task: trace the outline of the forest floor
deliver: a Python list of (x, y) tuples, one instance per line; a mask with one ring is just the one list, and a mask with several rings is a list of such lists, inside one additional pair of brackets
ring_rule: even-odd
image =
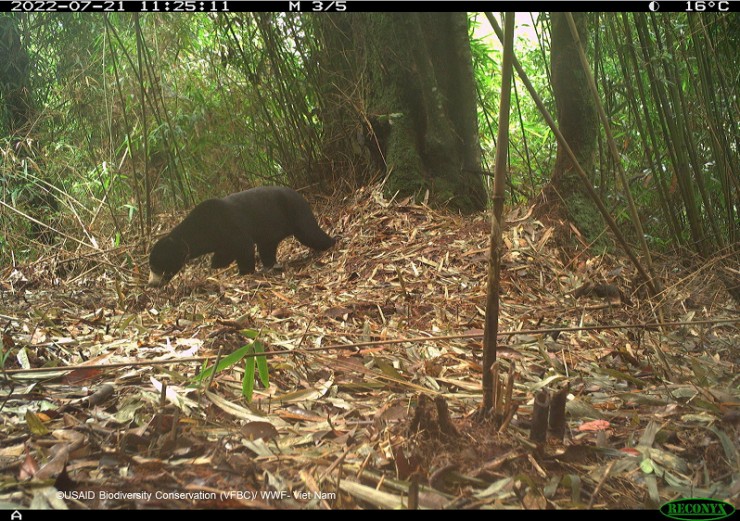
[[(740, 505), (740, 314), (716, 275), (721, 270), (737, 271), (738, 264), (719, 260), (703, 264), (673, 256), (654, 260), (664, 291), (649, 298), (625, 255), (595, 255), (584, 248), (563, 249), (559, 239), (566, 232), (578, 243), (578, 232), (563, 224), (535, 221), (530, 208), (516, 208), (506, 215), (498, 353), (503, 403), (482, 422), (482, 347), (490, 226), (487, 214), (467, 217), (432, 210), (407, 200), (389, 201), (370, 188), (341, 201), (315, 205), (322, 227), (341, 238), (332, 250), (316, 255), (292, 239), (281, 244), (282, 271), (239, 277), (234, 266), (213, 272), (204, 260), (192, 263), (165, 288), (146, 289), (147, 254), (117, 250), (72, 261), (57, 249), (33, 264), (3, 269), (0, 284), (2, 343), (0, 382), (0, 508), (528, 508), (653, 508), (678, 497), (710, 497)], [(565, 438), (550, 434), (543, 445), (529, 441), (535, 394), (567, 391)], [(255, 335), (268, 352), (291, 351), (268, 356), (269, 387), (257, 382), (251, 403), (244, 399), (246, 360), (234, 361)], [(219, 358), (221, 371), (203, 372)], [(588, 283), (608, 290), (578, 290)]]

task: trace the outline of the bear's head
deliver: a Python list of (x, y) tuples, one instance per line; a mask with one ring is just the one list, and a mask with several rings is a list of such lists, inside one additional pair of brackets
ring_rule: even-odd
[(184, 265), (188, 259), (189, 251), (188, 246), (185, 241), (176, 239), (171, 236), (166, 236), (158, 241), (152, 249), (149, 257), (150, 273), (147, 285), (156, 287), (165, 285)]

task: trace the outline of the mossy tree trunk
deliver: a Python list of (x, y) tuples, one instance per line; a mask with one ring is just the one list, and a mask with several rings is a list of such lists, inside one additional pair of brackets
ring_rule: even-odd
[[(364, 13), (317, 18), (318, 32), (323, 40), (321, 62), (324, 76), (333, 80), (325, 85), (322, 113), (328, 157), (353, 156), (389, 176), (385, 186), (388, 193), (424, 197), (428, 190), (430, 202), (436, 205), (447, 205), (467, 213), (485, 208), (486, 196), (481, 170), (476, 108), (476, 97), (466, 13)], [(373, 168), (360, 169), (367, 180)], [(330, 106), (341, 100), (341, 109)]]
[[(558, 124), (563, 135), (586, 173), (593, 176), (598, 127), (596, 110), (592, 96), (589, 91), (585, 72), (580, 62), (577, 47), (563, 13), (551, 13), (551, 62), (553, 90), (556, 103)], [(595, 240), (604, 229), (605, 225), (601, 216), (589, 196), (565, 151), (559, 145), (555, 165), (551, 180), (544, 193), (549, 203), (557, 205), (561, 203), (569, 218), (589, 240)], [(587, 43), (589, 34), (586, 15), (582, 13), (572, 13), (581, 41)]]

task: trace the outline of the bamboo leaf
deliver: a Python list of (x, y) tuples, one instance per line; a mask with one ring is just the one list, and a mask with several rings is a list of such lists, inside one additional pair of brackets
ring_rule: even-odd
[(253, 392), (254, 388), (255, 374), (255, 357), (248, 357), (245, 362), (245, 373), (242, 382), (242, 395), (244, 396), (248, 403), (252, 401)]
[(248, 344), (228, 355), (220, 360), (217, 367), (212, 366), (204, 370), (193, 378), (195, 382), (200, 383), (205, 379), (210, 378), (214, 371), (219, 372), (236, 364), (249, 353), (251, 352), (251, 344)]
[(264, 356), (265, 350), (264, 344), (260, 341), (256, 341), (252, 344), (254, 351), (254, 353), (263, 355), (255, 357), (259, 376), (261, 382), (265, 388), (269, 387), (269, 378), (268, 365), (266, 356)]

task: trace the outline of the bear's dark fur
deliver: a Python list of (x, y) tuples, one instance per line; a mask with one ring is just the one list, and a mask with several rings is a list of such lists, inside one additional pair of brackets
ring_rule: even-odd
[(335, 243), (335, 239), (326, 234), (319, 226), (308, 203), (298, 192), (286, 187), (258, 187), (217, 199), (209, 199), (196, 206), (181, 223), (154, 245), (150, 254), (150, 269), (149, 286), (165, 285), (184, 265), (188, 260), (213, 252), (211, 268), (224, 268), (236, 260), (240, 274), (254, 273), (255, 268), (255, 257), (254, 248), (256, 244), (264, 269), (270, 269), (275, 263), (278, 244), (287, 237), (293, 235), (304, 245), (317, 250), (326, 250)]

